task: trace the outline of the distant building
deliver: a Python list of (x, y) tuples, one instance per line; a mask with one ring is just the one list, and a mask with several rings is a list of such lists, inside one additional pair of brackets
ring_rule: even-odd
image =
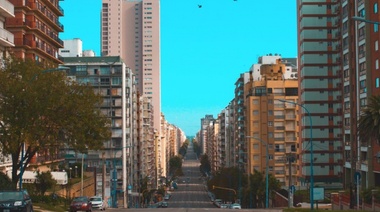
[(74, 38), (74, 39), (67, 40), (63, 40), (64, 44), (64, 48), (59, 49), (59, 55), (62, 57), (82, 57), (83, 55), (82, 44), (82, 40), (78, 38)]
[[(245, 123), (246, 125), (247, 157), (247, 172), (253, 174), (255, 169), (260, 172), (266, 172), (267, 165), (270, 173), (285, 186), (291, 176), (292, 182), (297, 183), (299, 171), (297, 164), (293, 163), (289, 166), (287, 158), (291, 156), (295, 157), (299, 152), (298, 142), (297, 138), (298, 130), (297, 124), (298, 120), (297, 108), (294, 104), (281, 102), (280, 100), (285, 100), (293, 102), (298, 102), (298, 83), (297, 79), (285, 79), (284, 73), (286, 70), (286, 65), (282, 63), (279, 57), (274, 64), (262, 64), (260, 68), (261, 80), (253, 80), (253, 74), (251, 71), (250, 81), (245, 84), (244, 95), (246, 97), (245, 102), (246, 114)], [(288, 170), (293, 170), (290, 174)], [(266, 163), (268, 159), (268, 165)]]
[(146, 97), (152, 100), (151, 104), (154, 106), (154, 129), (160, 133), (161, 101), (161, 88), (160, 84), (161, 80), (160, 61), (160, 0), (102, 0), (101, 25), (101, 50), (102, 56), (120, 56), (123, 60), (133, 71), (136, 77), (136, 87), (142, 96)]
[(95, 57), (95, 52), (92, 50), (83, 50), (83, 44), (81, 39), (79, 38), (76, 38), (72, 39), (64, 40), (64, 48), (60, 49), (59, 52), (60, 57)]

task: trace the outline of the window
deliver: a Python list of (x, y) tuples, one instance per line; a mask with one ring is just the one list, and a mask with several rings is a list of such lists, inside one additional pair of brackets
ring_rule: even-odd
[(359, 58), (363, 58), (365, 55), (365, 44), (363, 44), (359, 46)]
[(380, 79), (378, 78), (376, 78), (375, 83), (375, 87), (378, 88), (379, 88), (380, 84), (380, 80), (379, 82)]
[(374, 25), (374, 32), (378, 32), (378, 24), (374, 24), (373, 27)]
[(375, 3), (373, 8), (374, 10), (375, 15), (377, 12), (378, 14), (378, 3)]
[(360, 83), (360, 88), (365, 88), (366, 86), (366, 80), (361, 80)]

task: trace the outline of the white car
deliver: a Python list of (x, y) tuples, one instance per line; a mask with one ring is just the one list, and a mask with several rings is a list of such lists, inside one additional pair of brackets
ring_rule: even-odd
[(93, 209), (98, 209), (104, 211), (102, 210), (106, 210), (106, 206), (102, 198), (103, 197), (93, 196), (95, 197), (91, 197), (90, 200)]
[(230, 205), (230, 209), (241, 209), (241, 205), (237, 203), (234, 203)]

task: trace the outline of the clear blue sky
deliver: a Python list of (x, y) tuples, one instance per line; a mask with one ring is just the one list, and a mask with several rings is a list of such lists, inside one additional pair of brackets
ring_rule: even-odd
[[(271, 53), (278, 53), (285, 57), (297, 57), (296, 1), (292, 0), (200, 0), (161, 0), (161, 109), (169, 123), (173, 124), (179, 127), (189, 136), (195, 135), (200, 128), (200, 119), (207, 114), (212, 114), (215, 118), (228, 104), (234, 97), (234, 84), (242, 72), (247, 72), (252, 64), (257, 63), (257, 57)], [(101, 0), (65, 0), (59, 2), (65, 13), (60, 21), (64, 26), (65, 32), (60, 34), (60, 39), (67, 39), (80, 38), (83, 42), (83, 50), (94, 50), (98, 57), (100, 53), (100, 20)], [(202, 5), (201, 9), (197, 5)]]

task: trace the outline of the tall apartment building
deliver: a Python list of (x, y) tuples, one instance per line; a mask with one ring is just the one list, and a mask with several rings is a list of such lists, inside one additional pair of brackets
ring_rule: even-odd
[[(201, 128), (199, 134), (199, 144), (201, 148), (201, 153), (206, 155), (209, 150), (207, 149), (208, 147), (207, 140), (208, 142), (208, 128), (211, 122), (212, 124), (215, 120), (213, 116), (214, 115), (205, 115), (205, 117), (201, 119)], [(211, 156), (209, 155), (208, 155), (209, 157)]]
[(377, 141), (363, 141), (358, 136), (357, 130), (358, 118), (362, 110), (366, 107), (369, 97), (380, 95), (380, 83), (379, 64), (380, 55), (379, 48), (379, 25), (356, 21), (352, 17), (357, 16), (373, 22), (379, 22), (380, 18), (378, 1), (372, 0), (359, 0), (354, 2), (344, 1), (339, 9), (342, 22), (342, 58), (344, 105), (343, 115), (344, 121), (344, 126), (345, 164), (344, 162), (346, 184), (355, 185), (358, 179), (354, 177), (360, 175), (362, 188), (369, 188), (380, 185), (380, 147)]
[(5, 20), (8, 18), (13, 18), (15, 17), (14, 12), (14, 6), (9, 1), (5, 0), (5, 1), (0, 2), (0, 58), (4, 58), (2, 57), (7, 55), (10, 47), (14, 47), (14, 36), (12, 33), (5, 29)]
[[(356, 98), (349, 98), (349, 92), (354, 92), (350, 87), (344, 87), (350, 91), (343, 96), (343, 75), (349, 76), (348, 71), (354, 71), (353, 67), (342, 70), (342, 66), (346, 67), (346, 63), (353, 60), (341, 52), (341, 44), (342, 38), (341, 27), (343, 31), (349, 26), (348, 23), (341, 26), (341, 22), (340, 11), (343, 4), (348, 4), (348, 1), (334, 0), (323, 0), (311, 1), (297, 0), (298, 24), (297, 28), (298, 42), (298, 76), (299, 84), (298, 95), (299, 99), (298, 103), (303, 105), (310, 113), (309, 115), (305, 109), (299, 110), (300, 118), (300, 125), (299, 140), (300, 144), (302, 161), (301, 168), (301, 184), (306, 185), (310, 182), (311, 168), (314, 170), (313, 174), (314, 186), (342, 188), (344, 184), (343, 180), (343, 142), (352, 143), (355, 139), (355, 135), (350, 135), (349, 130), (342, 130), (343, 123), (351, 114), (352, 119), (357, 118), (357, 114), (351, 106), (351, 112), (343, 113), (343, 102), (349, 101)], [(345, 126), (349, 125), (354, 126), (356, 123), (345, 123)], [(350, 85), (356, 86), (355, 81), (351, 81)], [(311, 150), (313, 150), (313, 158), (310, 158), (311, 154)], [(349, 102), (352, 106), (357, 103)], [(312, 123), (307, 120), (311, 117)], [(312, 149), (309, 141), (312, 140)], [(345, 86), (350, 82), (344, 82)], [(350, 19), (345, 16), (345, 20)]]
[[(245, 119), (246, 129), (247, 151), (245, 153), (247, 156), (247, 172), (252, 173), (256, 170), (261, 172), (265, 172), (267, 168), (283, 186), (288, 185), (289, 177), (295, 186), (297, 185), (298, 177), (298, 167), (297, 163), (288, 163), (288, 158), (295, 157), (300, 153), (298, 146), (297, 139), (298, 130), (297, 126), (298, 118), (295, 104), (281, 102), (280, 100), (284, 100), (294, 102), (298, 102), (298, 83), (297, 79), (285, 79), (286, 65), (281, 63), (281, 59), (279, 57), (274, 64), (262, 64), (260, 67), (261, 80), (254, 80), (252, 71), (250, 74), (250, 80), (244, 87), (246, 112), (246, 121)], [(298, 161), (303, 161), (305, 158), (298, 158)]]
[[(14, 37), (12, 33), (6, 30), (4, 26), (6, 18), (10, 18), (14, 17), (14, 8), (13, 4), (12, 4), (6, 0), (0, 2), (0, 59), (0, 65), (1, 63), (1, 59), (9, 55), (9, 48), (14, 47)], [(7, 167), (11, 167), (12, 164), (10, 155), (6, 155), (2, 153), (1, 148), (0, 151), (0, 170)]]
[[(59, 0), (40, 0), (36, 1), (28, 0), (23, 1), (17, 0), (9, 0), (10, 3), (14, 5), (14, 13), (15, 17), (10, 17), (5, 20), (5, 28), (14, 35), (14, 43), (15, 45), (12, 50), (16, 57), (32, 59), (38, 62), (46, 63), (53, 65), (62, 64), (62, 61), (58, 57), (58, 49), (63, 47), (63, 41), (59, 37), (59, 33), (63, 31), (63, 26), (59, 21), (59, 17), (64, 15), (63, 9), (59, 6)], [(6, 5), (8, 1), (2, 1)]]
[(133, 71), (136, 77), (137, 84), (137, 88), (141, 95), (152, 100), (152, 104), (154, 109), (154, 126), (155, 130), (160, 131), (161, 106), (160, 81), (160, 4), (159, 0), (102, 0), (101, 25), (101, 51), (103, 56), (120, 56), (123, 60)]
[[(132, 169), (133, 165), (142, 163), (136, 153), (140, 143), (137, 139), (134, 128), (136, 125), (132, 117), (136, 117), (135, 110), (132, 110), (132, 106), (137, 104), (133, 102), (137, 99), (134, 89), (133, 76), (132, 72), (121, 59), (120, 57), (63, 57), (64, 66), (70, 68), (67, 72), (68, 77), (80, 83), (88, 83), (93, 87), (94, 91), (100, 94), (103, 98), (103, 103), (100, 107), (101, 111), (111, 120), (112, 139), (104, 142), (104, 149), (100, 151), (90, 151), (86, 154), (76, 153), (74, 149), (64, 149), (64, 154), (69, 164), (75, 163), (79, 159), (83, 158), (85, 166), (90, 168), (97, 169), (97, 173), (102, 173), (100, 176), (105, 176), (104, 182), (106, 182), (105, 191), (101, 186), (97, 189), (98, 195), (112, 196), (112, 198), (121, 201), (126, 200), (123, 195), (126, 195), (127, 184), (131, 185), (138, 185), (139, 174), (132, 171), (141, 169)], [(116, 189), (111, 181), (117, 179)], [(107, 172), (103, 173), (103, 165), (105, 166)], [(116, 173), (116, 176), (110, 173)], [(113, 196), (118, 193), (117, 197)]]
[[(366, 60), (365, 64), (359, 64), (359, 73), (361, 74), (366, 73), (366, 78), (362, 77), (363, 78), (360, 82), (359, 91), (366, 89), (367, 93), (367, 97), (380, 95), (380, 82), (379, 63), (380, 57), (379, 44), (380, 40), (379, 35), (379, 26), (375, 24), (365, 25), (358, 21), (356, 24), (359, 36), (359, 41), (365, 39), (366, 41), (365, 56)], [(367, 161), (368, 171), (368, 181), (365, 185), (362, 180), (362, 185), (368, 188), (373, 187), (380, 187), (380, 147), (379, 142), (373, 142), (365, 144), (361, 144), (363, 150), (367, 149), (367, 154), (362, 153), (365, 157), (362, 156), (364, 166)], [(365, 19), (373, 21), (380, 22), (379, 3), (377, 0), (371, 0), (367, 1), (363, 0), (357, 2), (357, 11), (362, 12), (357, 14), (365, 14)], [(367, 105), (367, 99), (363, 97), (359, 102), (360, 107)], [(365, 166), (360, 170), (364, 177)], [(366, 85), (361, 85), (365, 78)], [(362, 11), (363, 3), (365, 12)]]

